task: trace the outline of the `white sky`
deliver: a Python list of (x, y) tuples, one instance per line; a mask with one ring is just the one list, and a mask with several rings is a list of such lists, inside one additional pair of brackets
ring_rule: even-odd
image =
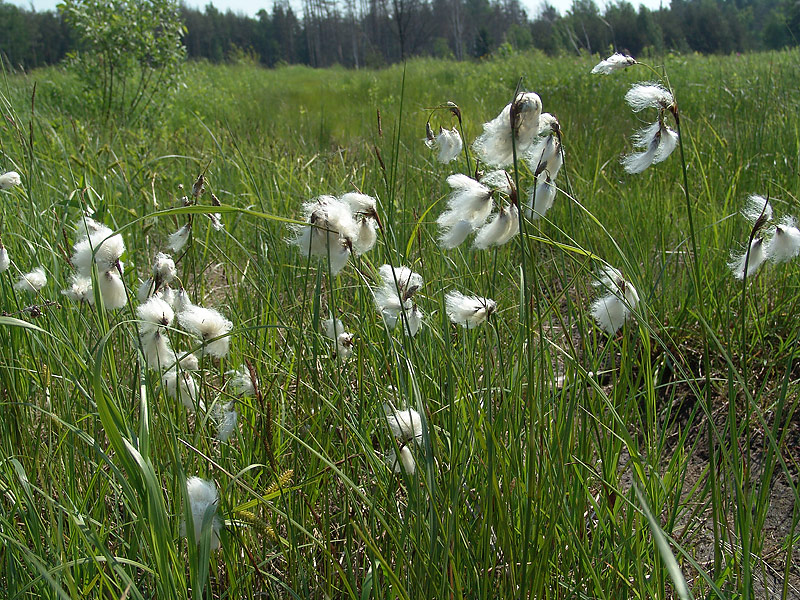
[[(270, 13), (272, 6), (272, 0), (213, 0), (212, 2), (220, 11), (224, 12), (230, 9), (235, 12), (253, 16), (263, 7)], [(32, 6), (36, 11), (54, 10), (59, 0), (9, 0), (14, 4), (30, 9)], [(669, 7), (669, 0), (629, 0), (637, 9), (640, 3), (651, 9), (657, 9), (663, 3), (664, 7)], [(527, 10), (530, 17), (536, 16), (542, 0), (520, 0)], [(572, 0), (550, 0), (551, 4), (563, 14), (572, 5)], [(185, 0), (186, 5), (202, 9), (207, 4), (209, 0)], [(292, 6), (297, 7), (301, 6), (300, 0), (291, 0)], [(606, 3), (602, 0), (596, 0), (598, 5), (602, 7)], [(298, 9), (298, 13), (303, 12)]]

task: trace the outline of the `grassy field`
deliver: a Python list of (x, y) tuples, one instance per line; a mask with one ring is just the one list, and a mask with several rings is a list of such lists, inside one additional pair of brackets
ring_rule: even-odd
[[(589, 75), (598, 57), (554, 59), (528, 53), (474, 64), (419, 60), (378, 72), (189, 64), (172, 101), (129, 124), (107, 121), (92, 113), (71, 75), (58, 69), (6, 75), (0, 89), (0, 172), (17, 170), (23, 183), (0, 193), (2, 240), (13, 262), (0, 277), (0, 584), (9, 598), (604, 598), (800, 598), (798, 380), (798, 263), (768, 264), (742, 283), (726, 264), (747, 243), (751, 225), (738, 214), (750, 194), (768, 195), (777, 215), (800, 215), (800, 54), (794, 52), (726, 57), (671, 56), (651, 61), (673, 88), (681, 116), (681, 149), (637, 176), (624, 173), (619, 157), (631, 151), (631, 135), (653, 114), (633, 114), (623, 99), (631, 84), (656, 77), (642, 65), (608, 76)], [(561, 122), (565, 163), (557, 181), (560, 191), (545, 219), (523, 222), (522, 233), (500, 248), (441, 250), (436, 222), (449, 193), (447, 175), (469, 172), (465, 157), (443, 166), (422, 142), (431, 109), (449, 100), (459, 104), (467, 143), (512, 99), (517, 86), (533, 91)], [(233, 323), (228, 356), (202, 358), (192, 412), (171, 395), (141, 353), (137, 290), (172, 233), (192, 219), (191, 240), (175, 257), (179, 282), (194, 303), (217, 309)], [(332, 276), (326, 264), (286, 243), (306, 201), (323, 194), (341, 195), (355, 189), (376, 197), (381, 225), (377, 245)], [(66, 299), (77, 218), (86, 210), (123, 236), (127, 306), (107, 311)], [(381, 264), (407, 265), (425, 279), (414, 300), (424, 312), (424, 326), (414, 338), (385, 326), (372, 298)], [(605, 292), (592, 284), (604, 263), (619, 268), (641, 299), (623, 329), (611, 336), (596, 325), (589, 306)], [(196, 545), (181, 536), (181, 522), (192, 514), (185, 481), (194, 475), (216, 482), (221, 548), (215, 551), (210, 509)], [(384, 412), (385, 402), (419, 411), (423, 433), (409, 444), (417, 468), (394, 473), (385, 456), (400, 449)], [(464, 330), (447, 319), (444, 295), (453, 290), (493, 298), (498, 309), (482, 327)], [(354, 336), (354, 354), (342, 361), (320, 326), (333, 313)], [(49, 282), (36, 295), (13, 288), (20, 275), (42, 265)], [(203, 344), (174, 323), (167, 332), (174, 349), (202, 351)], [(231, 438), (217, 441), (217, 419), (224, 406), (239, 413)], [(242, 394), (230, 372), (250, 366), (257, 389)], [(181, 204), (202, 172), (208, 189), (192, 207)], [(525, 195), (534, 177), (521, 163), (515, 174)], [(434, 130), (457, 122), (441, 109), (430, 120)], [(220, 213), (223, 229), (214, 229), (211, 214)]]

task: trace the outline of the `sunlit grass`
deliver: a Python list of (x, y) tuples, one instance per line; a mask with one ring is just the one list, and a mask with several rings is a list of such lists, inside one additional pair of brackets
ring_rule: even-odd
[[(44, 597), (385, 598), (673, 598), (677, 593), (669, 569), (680, 569), (694, 597), (771, 597), (797, 595), (792, 550), (800, 517), (792, 434), (796, 426), (797, 264), (766, 266), (743, 288), (726, 267), (731, 248), (747, 239), (746, 223), (736, 215), (749, 193), (769, 194), (780, 213), (799, 214), (798, 53), (790, 52), (736, 57), (665, 57), (665, 65), (680, 108), (698, 255), (693, 257), (678, 154), (634, 177), (625, 174), (619, 161), (640, 123), (622, 100), (631, 83), (651, 77), (635, 68), (607, 77), (589, 76), (594, 59), (523, 55), (475, 64), (419, 60), (378, 72), (190, 64), (172, 102), (130, 127), (101, 126), (83, 107), (76, 84), (58, 69), (5, 77), (1, 99), (0, 169), (21, 172), (23, 185), (2, 193), (2, 239), (14, 263), (0, 278), (0, 362), (1, 583), (10, 598)], [(431, 109), (451, 99), (461, 107), (467, 142), (510, 100), (520, 79), (562, 123), (565, 153), (559, 196), (545, 220), (526, 223), (525, 236), (495, 250), (438, 249), (436, 220), (448, 193), (447, 174), (467, 171), (465, 159), (442, 167), (422, 142)], [(208, 408), (235, 401), (240, 423), (228, 443), (218, 443), (211, 413), (191, 414), (168, 394), (139, 356), (134, 307), (106, 313), (65, 300), (76, 217), (86, 208), (126, 239), (125, 280), (133, 297), (157, 254), (193, 211), (192, 240), (176, 257), (179, 280), (195, 302), (220, 310), (234, 324), (230, 354), (218, 362), (205, 358), (199, 396)], [(286, 243), (305, 200), (356, 189), (376, 197), (383, 229), (376, 246), (332, 279), (325, 264)], [(414, 299), (426, 313), (425, 326), (414, 339), (385, 328), (370, 292), (382, 264), (408, 265), (426, 280)], [(179, 535), (185, 478), (196, 475), (216, 481), (224, 526), (221, 551), (208, 553), (209, 536), (191, 548)], [(599, 293), (591, 284), (602, 260), (618, 268), (637, 289), (642, 303), (618, 335), (598, 330), (588, 309)], [(392, 473), (383, 456), (397, 447), (382, 410), (386, 401), (418, 410), (424, 421), (414, 475)], [(497, 311), (484, 326), (468, 330), (449, 323), (444, 296), (453, 289), (497, 300)], [(353, 357), (339, 362), (320, 325), (332, 313), (356, 336)], [(209, 189), (223, 204), (219, 209), (178, 208), (204, 168)], [(249, 363), (258, 377), (258, 395), (239, 398), (224, 373)], [(12, 290), (13, 281), (40, 264), (50, 281), (37, 297)], [(176, 347), (200, 346), (177, 330), (169, 332)], [(220, 212), (225, 229), (217, 233), (202, 212)], [(436, 112), (431, 125), (455, 126), (446, 112)], [(523, 194), (534, 177), (522, 166)], [(693, 261), (699, 266), (700, 290), (693, 284)]]

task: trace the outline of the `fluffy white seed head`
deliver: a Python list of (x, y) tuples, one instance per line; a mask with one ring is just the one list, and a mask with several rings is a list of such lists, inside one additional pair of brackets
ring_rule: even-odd
[(478, 249), (486, 249), (492, 246), (499, 246), (508, 242), (519, 230), (519, 220), (518, 209), (514, 204), (506, 207), (502, 207), (489, 222), (484, 225), (479, 229), (474, 242), (474, 247)]
[(496, 191), (506, 194), (510, 193), (513, 179), (507, 171), (503, 169), (496, 169), (485, 173), (480, 174), (480, 183)]
[(12, 188), (21, 184), (21, 180), (20, 175), (14, 171), (10, 171), (0, 175), (0, 190), (8, 190)]
[(466, 328), (474, 328), (485, 322), (490, 315), (496, 311), (496, 301), (487, 298), (474, 296), (466, 296), (458, 291), (452, 291), (447, 294), (445, 298), (446, 310), (448, 316), (452, 322)]
[(609, 266), (604, 266), (598, 274), (594, 286), (605, 290), (606, 294), (594, 302), (591, 308), (592, 314), (600, 327), (608, 333), (612, 334), (619, 330), (630, 315), (632, 310), (638, 306), (639, 298), (637, 291), (633, 285), (625, 280), (618, 270)]
[(296, 246), (307, 256), (317, 256), (326, 260), (330, 254), (330, 270), (333, 275), (337, 275), (346, 264), (351, 252), (354, 240), (358, 239), (359, 229), (354, 218), (349, 204), (332, 196), (321, 196), (304, 204), (304, 213), (308, 224), (294, 227), (294, 236), (288, 242)]
[[(199, 370), (199, 359), (195, 354), (191, 353), (186, 353), (179, 357), (178, 363), (181, 370), (186, 371), (195, 371)], [(176, 358), (178, 357), (176, 354)]]
[(10, 257), (8, 252), (5, 246), (0, 243), (0, 273), (5, 272), (10, 266)]
[(371, 218), (362, 218), (356, 230), (357, 233), (352, 242), (352, 247), (355, 254), (358, 255), (364, 254), (373, 248), (377, 240), (376, 222)]
[(626, 94), (625, 99), (634, 111), (638, 112), (647, 108), (656, 108), (660, 110), (666, 110), (672, 108), (674, 104), (674, 99), (671, 93), (659, 83), (635, 83)]
[(786, 262), (797, 257), (800, 252), (800, 231), (797, 226), (794, 217), (786, 216), (775, 226), (773, 234), (766, 246), (765, 251), (768, 259), (776, 263)]
[(176, 278), (177, 274), (175, 263), (171, 256), (160, 251), (155, 257), (153, 265), (153, 279), (156, 283), (156, 288), (159, 289), (164, 285), (168, 285)]
[(423, 279), (420, 274), (415, 273), (405, 266), (393, 267), (387, 264), (380, 267), (381, 284), (373, 292), (376, 305), (388, 328), (394, 328), (401, 313), (405, 313), (408, 321), (410, 330), (414, 330), (413, 335), (417, 332), (421, 323), (421, 313), (415, 314), (412, 298), (423, 284)]
[(357, 218), (362, 216), (373, 217), (377, 216), (376, 199), (368, 195), (356, 192), (350, 192), (341, 196), (340, 200), (345, 203), (349, 207), (353, 217)]
[[(190, 299), (187, 291), (182, 287), (171, 296), (173, 309), (177, 313), (183, 312), (194, 306)], [(165, 297), (165, 300), (170, 301), (170, 297)]]
[(38, 267), (26, 274), (21, 275), (14, 285), (15, 290), (24, 292), (35, 293), (41, 290), (47, 283), (47, 277), (43, 267)]
[(354, 334), (347, 332), (343, 332), (336, 337), (336, 349), (337, 357), (343, 360), (348, 358), (353, 354), (354, 340)]
[[(219, 501), (219, 495), (215, 484), (211, 481), (204, 480), (199, 477), (190, 477), (186, 482), (188, 498), (190, 502), (195, 543), (199, 543), (201, 537), (203, 524), (207, 513), (213, 514), (211, 521), (211, 549), (216, 551), (220, 546), (219, 534), (222, 524), (216, 513)], [(185, 523), (183, 523), (181, 535), (186, 536)]]
[(191, 233), (191, 224), (187, 223), (176, 231), (169, 235), (167, 242), (167, 246), (171, 251), (176, 253), (181, 251), (188, 241)]
[(756, 237), (751, 243), (749, 249), (737, 254), (732, 254), (731, 259), (728, 264), (735, 278), (741, 280), (745, 278), (745, 276), (750, 277), (757, 271), (767, 258), (764, 241), (763, 237)]
[(75, 223), (74, 228), (79, 240), (87, 239), (87, 238), (96, 234), (102, 234), (99, 239), (104, 239), (111, 236), (113, 232), (111, 229), (87, 215), (82, 215)]
[(619, 53), (614, 53), (614, 54), (599, 62), (591, 71), (592, 74), (609, 74), (615, 71), (627, 68), (629, 66), (636, 64), (638, 63), (633, 57)]
[(340, 334), (345, 332), (343, 324), (341, 320), (332, 318), (322, 320), (321, 325), (323, 330), (327, 338), (334, 341), (337, 339)]
[(137, 291), (137, 299), (139, 303), (144, 303), (154, 294), (155, 290), (155, 283), (152, 278), (148, 278), (142, 282)]
[(466, 220), (460, 220), (454, 224), (445, 228), (440, 232), (439, 239), (439, 244), (442, 249), (452, 249), (457, 247), (464, 242), (467, 238), (475, 229), (472, 221)]
[(229, 332), (232, 328), (232, 323), (216, 310), (198, 306), (192, 306), (178, 313), (179, 323), (184, 329), (204, 342), (204, 352), (216, 358), (222, 359), (228, 352), (230, 344)]
[(753, 225), (760, 220), (764, 223), (772, 221), (773, 217), (773, 209), (768, 199), (759, 195), (751, 194), (748, 198), (744, 207), (741, 211), (742, 216), (746, 219)]
[(409, 408), (397, 409), (390, 403), (384, 403), (383, 408), (389, 426), (395, 438), (403, 442), (421, 441), (423, 429), (421, 417), (416, 410)]
[(446, 164), (458, 158), (463, 148), (463, 141), (456, 127), (451, 130), (447, 129), (441, 129), (438, 135), (433, 139), (426, 140), (426, 144), (429, 148), (438, 150), (437, 159), (441, 164)]
[(654, 139), (646, 151), (642, 152), (637, 152), (626, 155), (621, 162), (626, 172), (630, 174), (639, 174), (652, 165), (658, 149), (658, 140)]
[(70, 285), (68, 288), (61, 290), (61, 294), (73, 301), (81, 303), (94, 304), (94, 297), (91, 278), (85, 277), (79, 274), (73, 274), (70, 279)]
[(238, 417), (238, 413), (234, 408), (234, 403), (230, 402), (221, 407), (217, 413), (215, 419), (217, 426), (217, 430), (216, 439), (221, 442), (226, 442), (235, 430), (237, 425)]
[(127, 296), (124, 283), (119, 274), (114, 271), (110, 271), (97, 275), (98, 287), (106, 310), (115, 310), (124, 307), (127, 303)]
[[(483, 125), (484, 131), (474, 142), (473, 147), (479, 158), (486, 164), (499, 167), (507, 166), (513, 163), (513, 151), (515, 143), (518, 156), (522, 156), (535, 140), (539, 130), (539, 122), (542, 106), (539, 96), (531, 92), (518, 94), (514, 102), (507, 105), (496, 118)], [(514, 132), (512, 135), (512, 117)]]
[(84, 276), (91, 277), (93, 261), (97, 267), (98, 273), (102, 274), (116, 270), (125, 251), (124, 240), (120, 234), (108, 235), (108, 228), (103, 227), (102, 229), (77, 242), (74, 246), (71, 262), (78, 272)]
[(549, 173), (551, 178), (555, 178), (562, 165), (562, 152), (559, 134), (560, 130), (560, 124), (554, 116), (548, 113), (541, 114), (539, 132), (535, 142), (523, 157), (528, 163), (530, 169), (537, 176), (543, 172)]
[(226, 375), (231, 377), (229, 384), (237, 395), (244, 396), (254, 396), (256, 391), (254, 383), (249, 370), (246, 365), (241, 365), (239, 369), (226, 372)]
[(162, 376), (162, 382), (167, 393), (170, 397), (179, 401), (188, 410), (193, 413), (197, 407), (202, 411), (206, 410), (202, 401), (198, 404), (197, 400), (199, 395), (199, 387), (193, 376), (188, 372), (181, 369), (177, 369), (173, 366)]
[(616, 295), (610, 293), (599, 298), (592, 304), (591, 311), (593, 317), (600, 327), (607, 333), (611, 335), (617, 332), (623, 325), (630, 315), (630, 310), (626, 304)]
[(544, 216), (553, 204), (556, 196), (557, 188), (547, 173), (542, 172), (537, 179), (537, 185), (531, 189), (529, 196), (528, 204), (526, 208), (526, 216), (532, 220), (536, 220)]
[(447, 177), (447, 182), (453, 190), (447, 200), (447, 209), (436, 219), (439, 226), (443, 228), (451, 227), (462, 221), (470, 222), (476, 228), (483, 224), (493, 208), (492, 191), (488, 186), (466, 175), (460, 174), (455, 174)]
[(157, 330), (163, 332), (172, 324), (175, 315), (172, 307), (166, 301), (159, 297), (152, 297), (144, 303), (138, 306), (136, 312), (138, 317), (142, 322), (140, 326), (142, 333), (150, 333)]
[(640, 173), (653, 164), (665, 161), (678, 145), (678, 136), (676, 132), (663, 124), (661, 119), (635, 132), (633, 139), (634, 146), (646, 148), (645, 152), (633, 153), (624, 157), (622, 163), (626, 171), (630, 174)]
[(410, 310), (404, 310), (405, 315), (404, 328), (405, 333), (411, 337), (413, 337), (417, 335), (421, 329), (423, 324), (423, 312), (415, 303)]
[(143, 354), (146, 363), (149, 368), (155, 371), (164, 371), (170, 369), (175, 365), (177, 358), (164, 331), (157, 328), (143, 331), (141, 337), (141, 342)]
[(398, 457), (398, 453), (393, 449), (388, 452), (385, 459), (387, 465), (391, 468), (394, 473), (406, 472), (409, 476), (414, 474), (415, 470), (415, 462), (413, 454), (407, 445), (402, 445), (399, 450), (399, 459)]

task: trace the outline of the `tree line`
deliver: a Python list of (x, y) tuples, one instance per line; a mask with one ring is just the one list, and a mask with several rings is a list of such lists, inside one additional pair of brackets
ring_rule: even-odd
[[(313, 66), (380, 67), (413, 56), (451, 57), (459, 60), (482, 57), (497, 52), (537, 48), (549, 54), (621, 51), (638, 56), (651, 52), (676, 51), (680, 52), (725, 53), (796, 46), (800, 37), (800, 0), (672, 0), (669, 6), (654, 10), (622, 0), (600, 9), (594, 0), (574, 0), (570, 9), (563, 15), (544, 0), (535, 15), (528, 14), (518, 0), (302, 0), (302, 11), (295, 11), (287, 0), (275, 0), (270, 9), (261, 9), (255, 17), (217, 10), (211, 3), (201, 10), (180, 6), (179, 14), (184, 26), (183, 42), (188, 57), (216, 62), (250, 60), (270, 67), (282, 64), (305, 64)], [(79, 40), (61, 12), (27, 10), (0, 0), (0, 55), (7, 67), (28, 69), (58, 63), (78, 48)]]

